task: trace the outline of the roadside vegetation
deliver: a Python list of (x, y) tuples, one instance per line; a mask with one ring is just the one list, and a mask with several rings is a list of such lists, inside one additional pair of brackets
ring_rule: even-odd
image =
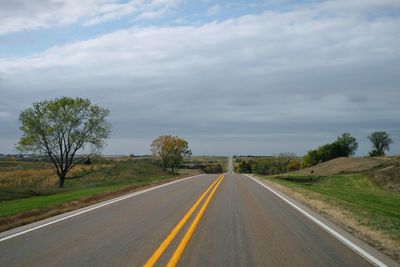
[[(84, 206), (142, 187), (172, 180), (180, 177), (198, 174), (200, 170), (181, 170), (179, 175), (163, 170), (160, 161), (152, 159), (138, 159), (126, 157), (115, 159), (108, 159), (102, 158), (94, 159), (90, 165), (82, 164), (77, 165), (66, 179), (63, 189), (58, 188), (58, 178), (50, 162), (36, 161), (16, 161), (4, 160), (0, 161), (0, 225), (0, 231), (14, 226), (17, 221), (19, 225), (33, 221), (39, 218), (44, 218), (46, 214), (53, 215)], [(17, 220), (14, 216), (22, 216), (24, 220)]]

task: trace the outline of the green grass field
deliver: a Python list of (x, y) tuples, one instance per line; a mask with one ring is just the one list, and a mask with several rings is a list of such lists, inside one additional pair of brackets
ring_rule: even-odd
[(362, 174), (348, 174), (344, 175), (322, 176), (281, 175), (264, 177), (264, 178), (288, 187), (304, 195), (311, 192), (333, 205), (337, 205), (351, 212), (359, 223), (382, 231), (388, 234), (396, 240), (400, 240), (400, 193), (388, 191), (379, 186), (370, 178), (366, 175)]
[(148, 178), (138, 179), (132, 182), (128, 181), (117, 181), (113, 182), (106, 186), (102, 185), (82, 189), (70, 190), (50, 195), (46, 195), (33, 197), (18, 199), (0, 202), (0, 217), (11, 216), (22, 212), (29, 211), (35, 209), (41, 209), (50, 207), (54, 205), (89, 197), (105, 193), (117, 191), (127, 187), (134, 186), (146, 185), (154, 181), (160, 181), (165, 179), (172, 178), (171, 176), (153, 176)]

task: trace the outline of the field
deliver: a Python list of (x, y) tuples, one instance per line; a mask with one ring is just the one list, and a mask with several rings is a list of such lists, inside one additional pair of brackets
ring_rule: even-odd
[(391, 177), (390, 188), (386, 180), (379, 179), (382, 170), (387, 174), (387, 168), (392, 170), (398, 163), (396, 159), (371, 159), (343, 158), (291, 173), (271, 176), (262, 177), (283, 191), (296, 198), (305, 204), (325, 215), (351, 232), (398, 260), (400, 259), (400, 194), (397, 190), (400, 181), (398, 173)]
[[(57, 178), (50, 163), (30, 161), (0, 161), (0, 225), (0, 231), (11, 227), (16, 220), (21, 224), (33, 221), (40, 218), (46, 217), (94, 203), (141, 187), (181, 177), (199, 173), (199, 170), (180, 170), (180, 174), (176, 176), (162, 170), (157, 162), (151, 159), (132, 159), (128, 158), (94, 160), (91, 165), (78, 165), (71, 173), (63, 189), (57, 188)], [(22, 216), (25, 220), (19, 220), (18, 216)]]

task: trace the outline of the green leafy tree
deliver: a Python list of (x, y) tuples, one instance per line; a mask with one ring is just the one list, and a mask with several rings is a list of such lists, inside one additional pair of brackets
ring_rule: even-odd
[(376, 131), (369, 135), (368, 138), (371, 142), (373, 146), (373, 150), (369, 152), (370, 157), (380, 156), (384, 156), (386, 150), (389, 151), (391, 146), (389, 145), (393, 143), (393, 141), (389, 134), (384, 131)]
[(302, 167), (309, 167), (317, 164), (323, 162), (331, 160), (335, 158), (342, 157), (347, 157), (355, 154), (358, 147), (358, 143), (354, 137), (352, 137), (350, 133), (345, 133), (340, 136), (332, 143), (326, 144), (321, 146), (314, 150), (309, 150), (303, 159)]
[(176, 136), (167, 135), (163, 135), (152, 141), (151, 149), (153, 156), (160, 157), (163, 165), (163, 169), (171, 168), (172, 173), (174, 173), (179, 164), (183, 162), (184, 157), (188, 157), (191, 155), (191, 151), (188, 146), (188, 142), (185, 140)]
[[(105, 120), (109, 113), (107, 109), (101, 107), (93, 104), (87, 99), (64, 97), (51, 100), (47, 100), (34, 103), (33, 106), (21, 112), (19, 117), (20, 125), (20, 129), (23, 133), (17, 146), (17, 150), (24, 152), (31, 152), (47, 155), (55, 167), (59, 180), (59, 187), (62, 188), (66, 177), (68, 173), (73, 167), (99, 151), (104, 147), (106, 138), (110, 137), (111, 125)], [(90, 151), (86, 158), (77, 156), (78, 151), (84, 151), (87, 147)]]
[(305, 168), (316, 165), (316, 164), (320, 163), (320, 158), (319, 151), (317, 150), (310, 150), (304, 155), (302, 163), (302, 168)]
[(337, 156), (342, 157), (347, 157), (353, 155), (354, 155), (358, 148), (358, 143), (354, 137), (352, 137), (350, 133), (344, 133), (340, 136), (336, 138), (338, 139), (333, 143), (336, 145), (337, 149)]

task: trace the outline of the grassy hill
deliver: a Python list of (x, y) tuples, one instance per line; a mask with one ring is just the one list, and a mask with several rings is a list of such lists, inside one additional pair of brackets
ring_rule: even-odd
[(300, 175), (325, 176), (342, 174), (357, 173), (365, 174), (378, 184), (384, 188), (391, 191), (400, 192), (400, 157), (385, 157), (367, 158), (351, 157), (345, 158), (343, 157), (319, 164), (315, 166), (294, 172), (291, 174)]

